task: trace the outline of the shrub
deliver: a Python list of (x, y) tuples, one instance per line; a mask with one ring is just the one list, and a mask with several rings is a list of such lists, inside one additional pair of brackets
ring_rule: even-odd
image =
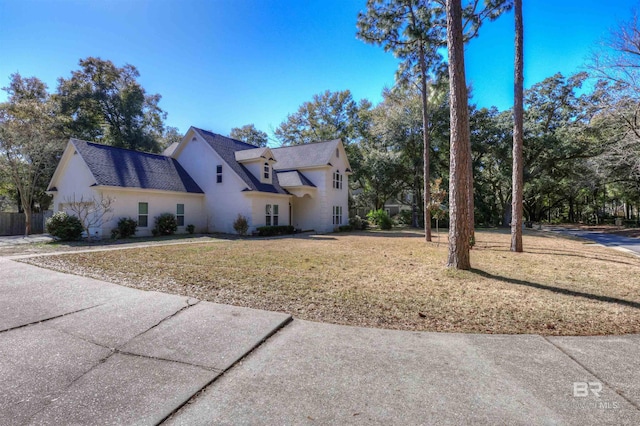
[(125, 218), (123, 217), (118, 220), (117, 224), (117, 228), (112, 230), (112, 238), (128, 238), (136, 234), (137, 228), (137, 220), (130, 218)]
[(163, 213), (155, 218), (155, 224), (154, 228), (157, 232), (157, 235), (173, 235), (176, 231), (178, 227), (176, 217), (171, 213)]
[(64, 212), (58, 212), (46, 221), (46, 229), (49, 234), (63, 241), (71, 241), (80, 239), (83, 232), (83, 227), (81, 221), (75, 216), (71, 216)]
[(265, 226), (256, 228), (259, 236), (273, 236), (291, 234), (295, 233), (295, 228), (292, 226)]
[(194, 234), (195, 230), (195, 226), (192, 224), (188, 224), (190, 225), (187, 225), (186, 229), (189, 234)]
[(385, 210), (381, 209), (377, 209), (379, 210), (374, 210), (370, 211), (367, 215), (367, 219), (377, 225), (383, 230), (388, 230), (392, 228), (393, 222)]
[(400, 224), (412, 226), (413, 214), (411, 210), (401, 210), (398, 215), (398, 221)]
[(338, 229), (339, 232), (348, 232), (353, 230), (353, 226), (351, 225), (341, 225), (343, 226), (339, 226)]
[(233, 224), (233, 227), (236, 232), (240, 235), (245, 236), (249, 228), (249, 226), (247, 218), (240, 214), (239, 213), (236, 219)]
[(363, 230), (367, 229), (369, 225), (368, 221), (361, 218), (361, 217), (357, 215), (349, 219), (349, 225), (355, 230)]

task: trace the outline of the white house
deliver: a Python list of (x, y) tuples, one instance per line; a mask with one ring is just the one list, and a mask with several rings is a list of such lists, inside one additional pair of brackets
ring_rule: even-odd
[(92, 235), (108, 235), (121, 217), (131, 217), (138, 221), (138, 235), (150, 235), (156, 216), (168, 212), (176, 215), (179, 225), (178, 232), (185, 232), (187, 225), (193, 224), (198, 232), (213, 232), (234, 233), (233, 224), (239, 214), (248, 219), (250, 232), (261, 226), (270, 225), (291, 225), (298, 229), (329, 233), (339, 226), (347, 223), (348, 211), (348, 177), (351, 171), (342, 142), (338, 140), (278, 148), (260, 148), (192, 126), (181, 142), (173, 145), (160, 155), (129, 150), (73, 139), (69, 141), (50, 183), (48, 192), (54, 196), (53, 204), (55, 211), (65, 211), (72, 200), (90, 200), (108, 197), (112, 199), (113, 217), (98, 228), (91, 230)]

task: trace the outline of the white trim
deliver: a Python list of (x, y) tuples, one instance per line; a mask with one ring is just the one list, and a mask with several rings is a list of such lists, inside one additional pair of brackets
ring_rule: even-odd
[(277, 197), (291, 199), (293, 195), (289, 194), (284, 194), (267, 192), (259, 191), (242, 191), (242, 193), (247, 195), (248, 196), (252, 196), (273, 197)]
[(93, 185), (89, 187), (93, 189), (106, 190), (120, 191), (133, 192), (150, 192), (154, 193), (175, 194), (190, 196), (198, 196), (203, 197), (206, 195), (203, 193), (197, 193), (177, 191), (163, 190), (147, 188), (128, 187), (124, 187), (103, 185)]

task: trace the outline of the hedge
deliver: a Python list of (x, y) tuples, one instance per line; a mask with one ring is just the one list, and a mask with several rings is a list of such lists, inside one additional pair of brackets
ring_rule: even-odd
[(295, 233), (295, 228), (292, 226), (263, 226), (256, 229), (259, 236), (273, 236), (291, 234)]

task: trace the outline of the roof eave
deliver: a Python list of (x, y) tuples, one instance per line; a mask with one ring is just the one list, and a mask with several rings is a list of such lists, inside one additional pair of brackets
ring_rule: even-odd
[(92, 187), (96, 189), (107, 190), (114, 190), (134, 192), (144, 192), (149, 191), (157, 193), (166, 193), (187, 195), (204, 196), (204, 192), (195, 192), (181, 191), (160, 189), (152, 188), (132, 187), (128, 187), (108, 185), (93, 185)]

